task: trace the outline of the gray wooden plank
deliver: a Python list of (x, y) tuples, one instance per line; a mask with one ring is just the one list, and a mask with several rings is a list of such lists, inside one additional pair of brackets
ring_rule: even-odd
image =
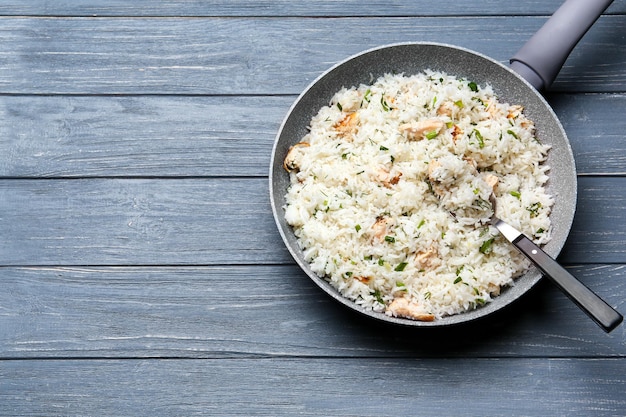
[(626, 96), (615, 94), (597, 94), (585, 95), (563, 94), (550, 94), (547, 98), (558, 116), (566, 131), (572, 147), (576, 163), (577, 172), (581, 175), (623, 175), (626, 171), (626, 141), (624, 141), (624, 133), (626, 129), (626, 121), (623, 116), (626, 102), (622, 101)]
[(408, 360), (368, 360), (295, 358), (291, 359), (205, 360), (107, 360), (57, 361), (0, 361), (0, 414), (13, 416), (110, 415), (154, 416), (199, 415), (277, 416), (282, 415), (329, 416), (432, 415), (488, 415), (492, 416), (533, 415), (566, 416), (573, 415), (620, 416), (626, 413), (624, 360), (544, 359), (498, 360), (473, 358), (441, 360), (416, 359)]
[[(471, 7), (460, 7), (455, 0), (422, 0), (418, 2), (407, 0), (369, 0), (365, 1), (345, 0), (340, 2), (325, 0), (304, 1), (282, 0), (219, 0), (205, 1), (197, 0), (183, 1), (160, 1), (138, 0), (131, 2), (120, 0), (111, 0), (95, 2), (87, 0), (59, 1), (51, 2), (41, 0), (22, 2), (5, 0), (0, 3), (0, 15), (13, 16), (33, 15), (38, 16), (224, 16), (387, 16), (472, 15), (527, 15), (550, 14), (560, 6), (562, 0), (535, 0), (522, 3), (514, 0), (504, 0), (496, 3), (487, 0), (471, 2)], [(606, 13), (624, 13), (625, 7), (623, 2), (616, 2)]]
[[(0, 265), (124, 265), (281, 263), (292, 262), (279, 236), (270, 210), (267, 178), (185, 178), (165, 180), (149, 179), (0, 180)], [(626, 177), (581, 177), (579, 187), (579, 206), (570, 240), (561, 258), (565, 263), (622, 263), (625, 258), (626, 224), (606, 220), (624, 218), (626, 207), (624, 190)]]
[(165, 264), (212, 264), (286, 261), (290, 258), (279, 240), (269, 203), (267, 179), (179, 179), (166, 180), (151, 179), (37, 180), (6, 180), (0, 184), (0, 211), (2, 215), (0, 235), (4, 237), (0, 243), (0, 262), (6, 264), (38, 265)]
[[(0, 358), (166, 358), (170, 357), (185, 358), (322, 357), (382, 358), (441, 357), (545, 357), (578, 358), (626, 357), (626, 331), (623, 325), (608, 336), (549, 282), (544, 282), (512, 306), (484, 320), (457, 328), (415, 330), (386, 327), (345, 309), (320, 290), (294, 265), (270, 265), (264, 266), (166, 267), (68, 267), (0, 268)], [(626, 265), (589, 265), (570, 268), (573, 274), (622, 312), (626, 312)]]
[(85, 97), (61, 96), (0, 96), (0, 175), (11, 177), (42, 177), (147, 176), (267, 176), (272, 144), (278, 128), (294, 97), (170, 97), (152, 96), (110, 97), (90, 96)]
[[(620, 207), (626, 206), (626, 199), (625, 194), (626, 186), (620, 178), (609, 177), (587, 178), (579, 178), (579, 193), (576, 214), (568, 242), (561, 255), (560, 259), (566, 262), (579, 262), (586, 258), (585, 251), (594, 252), (593, 258), (600, 259), (605, 257), (599, 253), (609, 248), (617, 249), (616, 256), (612, 258), (611, 262), (623, 262), (626, 258), (626, 246), (624, 240), (626, 233), (616, 224), (622, 222), (623, 216), (620, 212)], [(599, 252), (595, 252), (595, 248), (601, 248)], [(617, 248), (622, 245), (622, 249)]]
[[(3, 18), (0, 23), (0, 55), (3, 59), (0, 69), (0, 92), (12, 94), (81, 94), (297, 94), (311, 81), (334, 63), (362, 50), (383, 44), (407, 41), (434, 41), (457, 44), (489, 55), (505, 63), (546, 20), (542, 17), (498, 17), (425, 18), (295, 18), (281, 19), (259, 18), (159, 18), (140, 19), (120, 18)], [(557, 91), (625, 91), (626, 49), (621, 30), (626, 22), (625, 15), (602, 16), (573, 53), (554, 86)]]
[[(202, 176), (267, 176), (272, 145), (277, 131), (295, 97), (253, 96), (182, 97), (173, 96), (0, 96), (0, 177), (60, 177), (145, 176), (149, 177)], [(623, 113), (626, 103), (626, 94), (551, 94), (548, 98), (565, 127), (572, 145), (579, 174), (626, 174), (626, 143), (623, 139), (626, 123)]]

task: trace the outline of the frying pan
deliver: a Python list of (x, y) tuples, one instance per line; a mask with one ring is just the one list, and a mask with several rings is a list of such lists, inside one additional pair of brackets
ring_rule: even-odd
[(546, 164), (551, 167), (547, 189), (556, 199), (550, 216), (553, 227), (552, 240), (542, 248), (552, 257), (557, 256), (565, 243), (571, 227), (576, 207), (577, 180), (573, 154), (565, 132), (556, 115), (539, 91), (549, 86), (555, 78), (570, 52), (590, 27), (613, 0), (567, 0), (511, 60), (510, 68), (480, 53), (447, 44), (415, 42), (387, 45), (364, 51), (333, 66), (311, 83), (294, 102), (278, 131), (273, 148), (270, 169), (270, 198), (274, 217), (283, 240), (297, 264), (319, 287), (333, 298), (351, 309), (375, 319), (406, 326), (419, 327), (445, 326), (471, 321), (499, 310), (522, 296), (540, 280), (542, 274), (534, 267), (489, 303), (477, 309), (430, 322), (425, 322), (393, 317), (364, 309), (343, 296), (324, 279), (313, 272), (305, 260), (293, 231), (284, 218), (285, 195), (290, 183), (289, 174), (283, 170), (283, 161), (290, 147), (304, 138), (311, 119), (321, 107), (328, 105), (332, 96), (342, 88), (367, 84), (386, 73), (416, 74), (428, 69), (440, 71), (484, 85), (489, 84), (502, 102), (521, 104), (527, 117), (535, 122), (538, 139), (552, 147)]

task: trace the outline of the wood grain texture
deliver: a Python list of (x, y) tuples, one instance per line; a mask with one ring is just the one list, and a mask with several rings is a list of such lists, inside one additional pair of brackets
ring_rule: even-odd
[[(267, 176), (273, 142), (280, 125), (295, 97), (253, 96), (220, 96), (216, 97), (162, 96), (4, 96), (0, 102), (0, 176), (19, 178), (59, 177), (70, 178), (102, 177)], [(580, 175), (626, 174), (626, 142), (623, 138), (626, 127), (623, 111), (626, 106), (626, 94), (551, 94), (548, 98), (568, 133)]]
[[(463, 7), (455, 0), (421, 0), (417, 2), (409, 0), (369, 0), (365, 1), (345, 0), (340, 2), (329, 0), (297, 1), (289, 0), (218, 0), (160, 1), (138, 0), (130, 2), (122, 0), (111, 0), (95, 2), (87, 0), (59, 1), (52, 2), (41, 0), (22, 2), (5, 0), (0, 3), (0, 15), (11, 16), (33, 15), (38, 16), (162, 16), (293, 16), (401, 16), (490, 15), (524, 15), (551, 14), (562, 4), (561, 0), (534, 0), (521, 3), (515, 0), (492, 1), (486, 0), (472, 2), (471, 7)], [(618, 1), (608, 9), (607, 13), (623, 13), (626, 9), (623, 2)]]
[(7, 180), (0, 184), (0, 210), (4, 213), (0, 233), (4, 238), (0, 244), (0, 262), (5, 265), (20, 264), (47, 265), (159, 264), (163, 265), (245, 263), (286, 261), (290, 258), (281, 242), (271, 213), (266, 179), (192, 179), (161, 180), (148, 179), (112, 180), (105, 179), (85, 180), (55, 180), (31, 181)]
[(370, 359), (366, 362), (349, 359), (319, 359), (313, 367), (309, 358), (215, 360), (160, 360), (13, 361), (0, 363), (0, 414), (13, 416), (118, 415), (146, 416), (163, 415), (210, 415), (265, 416), (288, 415), (321, 416), (439, 415), (461, 411), (465, 415), (488, 415), (492, 416), (533, 415), (567, 416), (574, 415), (617, 416), (626, 413), (626, 378), (621, 361), (606, 359), (522, 359), (511, 361), (492, 359), (462, 359), (434, 360), (416, 358), (411, 360)]
[[(430, 331), (409, 331), (376, 323), (341, 307), (316, 287), (293, 262), (279, 236), (271, 214), (268, 193), (268, 163), (275, 134), (291, 103), (307, 84), (336, 62), (372, 46), (405, 41), (439, 41), (471, 48), (505, 62), (543, 23), (562, 0), (413, 1), (166, 0), (30, 1), (0, 0), (0, 403), (1, 416), (309, 415), (314, 416), (445, 415), (626, 416), (626, 331), (623, 325), (607, 336), (546, 279), (504, 311), (466, 326)], [(574, 51), (547, 97), (569, 133), (579, 172), (579, 201), (572, 234), (559, 260), (575, 275), (624, 314), (626, 295), (626, 145), (624, 141), (626, 97), (626, 1), (617, 0)]]
[[(333, 64), (367, 48), (395, 42), (432, 41), (454, 44), (476, 50), (505, 63), (546, 20), (540, 17), (382, 18), (338, 18), (334, 19), (296, 18), (273, 19), (265, 18), (151, 18), (147, 19), (113, 18), (16, 18), (0, 19), (0, 56), (4, 57), (0, 70), (0, 93), (15, 94), (299, 94), (305, 86)], [(623, 91), (626, 83), (626, 50), (621, 29), (626, 23), (626, 15), (602, 16), (573, 52), (553, 87), (555, 91), (582, 92), (606, 92)]]
[(0, 109), (0, 153), (5, 156), (0, 160), (0, 174), (10, 177), (72, 177), (125, 176), (129, 177), (240, 176), (267, 176), (272, 144), (281, 121), (295, 97), (184, 97), (140, 96), (124, 97), (78, 96), (18, 96), (2, 98)]
[[(502, 312), (476, 322), (455, 328), (418, 330), (387, 327), (345, 309), (320, 290), (294, 265), (270, 265), (264, 266), (166, 267), (62, 267), (0, 268), (0, 358), (136, 358), (206, 358), (305, 357), (316, 358), (349, 357), (353, 358), (466, 357), (516, 358), (523, 357), (626, 357), (626, 345), (623, 326), (607, 336), (569, 300), (548, 282), (542, 282), (526, 296)], [(574, 275), (623, 313), (626, 308), (626, 268), (622, 265), (588, 265), (569, 268)]]
[[(213, 179), (162, 179), (0, 180), (0, 210), (2, 217), (0, 224), (0, 264), (8, 266), (49, 265), (157, 265), (271, 263), (292, 262), (280, 238), (270, 210), (267, 178)], [(622, 263), (626, 252), (626, 225), (622, 222), (611, 222), (606, 220), (626, 217), (626, 197), (622, 191), (626, 185), (626, 177), (581, 177), (579, 187), (579, 208), (574, 221), (571, 240), (560, 259), (566, 263)]]

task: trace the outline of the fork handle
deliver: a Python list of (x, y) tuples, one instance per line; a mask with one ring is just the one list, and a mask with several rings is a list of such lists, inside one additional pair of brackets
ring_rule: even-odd
[(523, 234), (511, 242), (529, 259), (542, 271), (542, 273), (552, 281), (607, 333), (611, 331), (622, 322), (623, 316), (577, 279)]

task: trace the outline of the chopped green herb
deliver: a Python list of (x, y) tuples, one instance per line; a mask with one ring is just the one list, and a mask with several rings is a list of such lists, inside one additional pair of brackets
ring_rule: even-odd
[(365, 257), (364, 255), (364, 260), (372, 260), (373, 258), (373, 256), (371, 255), (366, 255)]
[(425, 219), (422, 219), (418, 225), (417, 227), (418, 229), (422, 227), (426, 223)]
[(484, 299), (480, 298), (476, 298), (475, 300), (477, 304), (481, 306), (486, 304), (486, 301)]
[(370, 102), (371, 90), (369, 89), (365, 92), (364, 99), (365, 101), (369, 103)]
[(459, 101), (454, 102), (454, 105), (461, 109), (465, 108), (464, 107), (464, 105), (462, 101), (463, 100), (457, 100)]
[(509, 194), (514, 197), (518, 199), (518, 200), (521, 199), (521, 193), (517, 191), (510, 191)]
[(537, 234), (541, 234), (545, 232), (545, 229), (543, 228), (541, 228), (537, 230), (536, 233)]
[(383, 95), (381, 98), (380, 102), (383, 108), (383, 110), (387, 112), (391, 110), (391, 108), (385, 100)]
[(371, 293), (376, 299), (378, 303), (383, 304), (384, 304), (384, 300), (383, 300), (381, 292), (379, 290), (375, 290), (375, 291)]
[(339, 103), (337, 103), (337, 106), (340, 111), (344, 110), (343, 109), (341, 104)]
[(519, 138), (517, 134), (513, 131), (509, 129), (508, 131), (507, 129), (507, 133), (513, 136), (514, 138), (519, 140)]
[(536, 202), (525, 209), (530, 212), (530, 217), (533, 218), (537, 216), (539, 211), (540, 208), (541, 210), (542, 205), (540, 202)]
[(401, 262), (401, 263), (397, 265), (394, 269), (394, 271), (398, 271), (399, 272), (403, 271), (408, 264), (407, 262)]
[(342, 159), (345, 159), (343, 160), (347, 159), (347, 158), (349, 154), (350, 153), (345, 153), (341, 155)]
[(485, 241), (484, 241), (479, 249), (480, 253), (487, 254), (489, 254), (492, 250), (492, 245), (495, 239), (496, 238), (491, 238)]
[(434, 130), (426, 133), (425, 136), (428, 140), (431, 140), (437, 137), (438, 135), (438, 131)]
[(427, 300), (431, 298), (431, 292), (425, 292), (424, 295), (424, 299)]
[(353, 196), (353, 194), (351, 190), (347, 189), (346, 191), (345, 189), (346, 194), (351, 197)]
[(381, 145), (379, 149), (382, 151), (385, 151), (390, 150), (388, 148), (382, 145)]
[(457, 277), (454, 282), (454, 284), (456, 284), (462, 282), (462, 278), (461, 277)]
[(474, 202), (475, 205), (480, 208), (484, 209), (484, 210), (492, 208), (492, 205), (488, 201), (483, 199), (479, 197)]
[(435, 195), (434, 189), (431, 182), (428, 178), (425, 178), (425, 181), (431, 194)]
[(395, 237), (386, 235), (384, 239), (386, 242), (393, 243), (395, 242)]
[(391, 162), (393, 163), (395, 160), (395, 158), (392, 154), (390, 157)]
[(355, 228), (356, 232), (359, 232), (361, 230), (361, 226), (358, 224), (354, 226), (356, 227)]
[(472, 92), (478, 92), (478, 87), (476, 83), (474, 82), (469, 82), (468, 86)]
[(345, 274), (347, 277), (351, 277), (353, 274), (353, 272), (349, 271), (350, 272), (346, 272)]
[(378, 261), (378, 265), (381, 266), (382, 266), (386, 263), (385, 262), (381, 257)]
[(479, 143), (479, 148), (484, 148), (484, 139), (481, 133), (476, 129), (474, 129), (473, 132), (475, 135), (475, 136)]

